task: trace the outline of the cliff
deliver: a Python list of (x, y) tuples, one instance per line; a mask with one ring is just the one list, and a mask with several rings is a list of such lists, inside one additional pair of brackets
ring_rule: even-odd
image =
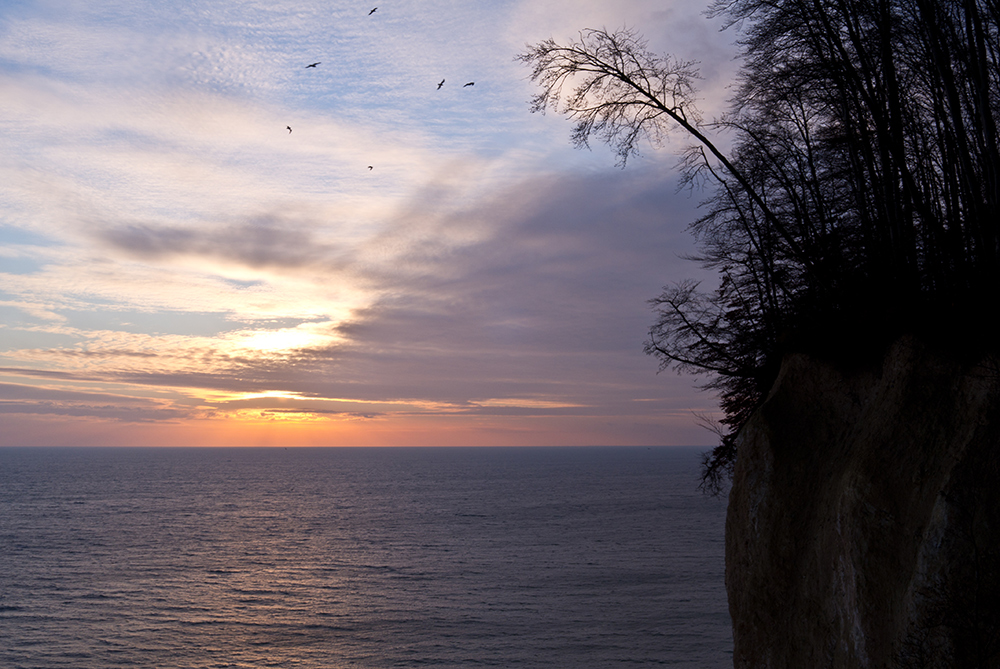
[(908, 337), (893, 344), (881, 363), (853, 370), (800, 355), (787, 356), (769, 397), (740, 433), (726, 528), (726, 581), (734, 629), (735, 668), (1000, 667), (1000, 366), (994, 358), (962, 359)]

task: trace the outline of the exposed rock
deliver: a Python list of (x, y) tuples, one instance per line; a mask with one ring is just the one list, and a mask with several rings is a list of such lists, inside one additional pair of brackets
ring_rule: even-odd
[(734, 664), (736, 668), (1000, 667), (1000, 368), (993, 357), (971, 361), (942, 353), (909, 337), (896, 342), (879, 366), (850, 370), (801, 355), (788, 356), (767, 400), (741, 432), (726, 527), (726, 580), (734, 631)]

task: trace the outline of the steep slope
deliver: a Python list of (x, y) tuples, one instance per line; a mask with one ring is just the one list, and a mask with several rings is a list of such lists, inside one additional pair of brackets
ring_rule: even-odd
[(891, 347), (881, 363), (853, 370), (800, 355), (787, 356), (768, 399), (741, 432), (727, 520), (727, 586), (734, 629), (736, 668), (901, 667), (1000, 667), (1000, 369), (995, 358), (965, 360), (906, 337)]

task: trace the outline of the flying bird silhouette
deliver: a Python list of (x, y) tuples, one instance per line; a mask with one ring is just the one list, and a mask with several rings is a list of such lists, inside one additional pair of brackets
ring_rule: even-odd
[(379, 7), (375, 7), (369, 12), (369, 16), (376, 12), (378, 8)]
[(445, 79), (442, 79), (440, 83), (437, 85), (437, 89), (440, 90), (445, 82)]
[(289, 134), (293, 131), (292, 130), (290, 126), (286, 126), (287, 130), (288, 130)]
[(463, 85), (463, 87), (475, 86), (475, 82), (469, 82)]
[(320, 64), (322, 64), (320, 62), (316, 62), (305, 66), (306, 69), (311, 68), (315, 68)]
[(368, 169), (371, 171), (373, 168), (374, 167), (370, 165), (369, 164)]

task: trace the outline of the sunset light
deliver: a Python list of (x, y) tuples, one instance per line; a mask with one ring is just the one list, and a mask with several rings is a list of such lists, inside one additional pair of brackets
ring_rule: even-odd
[(1000, 667), (1000, 349), (991, 315), (1000, 280), (1000, 0), (306, 0), (0, 0), (0, 668), (133, 669), (475, 667), (514, 669)]
[(310, 424), (309, 443), (348, 445), (408, 445), (512, 443), (687, 444), (712, 440), (692, 416), (715, 410), (712, 396), (695, 391), (695, 379), (662, 373), (641, 350), (652, 317), (648, 302), (666, 282), (700, 271), (679, 257), (692, 248), (686, 227), (697, 215), (698, 194), (678, 192), (674, 147), (656, 147), (621, 171), (605, 148), (575, 151), (561, 119), (528, 113), (531, 84), (514, 56), (531, 40), (574, 35), (581, 25), (642, 24), (653, 43), (703, 61), (705, 104), (721, 108), (733, 47), (696, 5), (500, 2), (464, 7), (434, 4), (381, 7), (370, 15), (350, 3), (127, 4), (111, 0), (52, 9), (45, 3), (27, 2), (3, 8), (0, 26), (0, 134), (4, 139), (0, 214), (0, 444), (76, 444), (81, 440), (165, 444), (182, 432), (185, 445), (231, 444), (238, 424), (288, 425), (290, 446)]
[(279, 330), (242, 331), (234, 334), (230, 341), (233, 347), (234, 352), (244, 349), (249, 349), (263, 355), (273, 355), (290, 354), (297, 350), (329, 346), (337, 342), (337, 338), (324, 333), (320, 330), (331, 327), (329, 323), (317, 324), (310, 323)]

